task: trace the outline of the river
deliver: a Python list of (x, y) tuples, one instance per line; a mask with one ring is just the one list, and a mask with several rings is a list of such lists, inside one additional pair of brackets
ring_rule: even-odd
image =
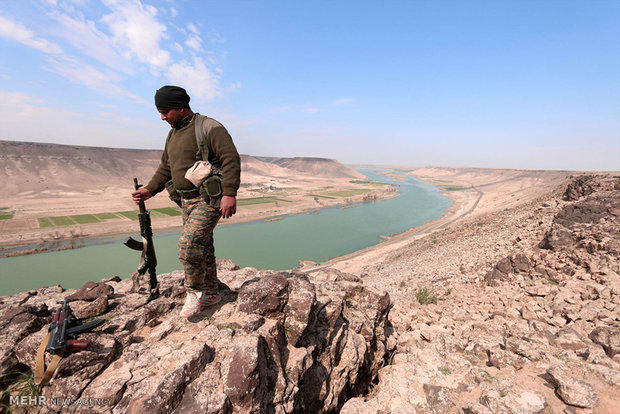
[[(217, 226), (215, 232), (216, 257), (229, 258), (242, 267), (252, 266), (261, 269), (285, 270), (297, 267), (299, 260), (323, 261), (329, 258), (348, 254), (380, 242), (380, 236), (389, 236), (423, 224), (440, 217), (451, 204), (451, 199), (438, 192), (437, 188), (408, 176), (406, 181), (393, 181), (376, 170), (360, 169), (371, 180), (391, 183), (398, 186), (399, 196), (388, 200), (354, 205), (350, 208), (328, 207), (312, 212), (286, 216), (276, 221), (261, 221)], [(0, 295), (11, 295), (18, 292), (59, 284), (66, 288), (79, 288), (88, 280), (98, 281), (103, 278), (117, 275), (123, 278), (129, 277), (138, 265), (140, 253), (129, 249), (121, 243), (128, 235), (89, 240), (94, 244), (76, 249), (48, 252), (30, 255), (0, 258)], [(158, 261), (157, 270), (159, 274), (181, 268), (177, 256), (177, 244), (180, 231), (158, 232), (153, 238)], [(139, 238), (139, 234), (133, 234), (134, 238)]]

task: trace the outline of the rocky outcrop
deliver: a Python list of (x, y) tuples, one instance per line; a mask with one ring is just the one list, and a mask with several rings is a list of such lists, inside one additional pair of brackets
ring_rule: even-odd
[(598, 175), (582, 175), (574, 178), (567, 186), (563, 194), (562, 199), (566, 201), (576, 201), (597, 191), (607, 191), (620, 190), (620, 181), (608, 179), (608, 176)]
[[(224, 300), (205, 313), (188, 321), (177, 316), (185, 296), (181, 286), (182, 272), (160, 275), (162, 296), (147, 304), (145, 294), (131, 293), (131, 280), (112, 279), (90, 285), (79, 291), (66, 291), (60, 287), (45, 288), (4, 298), (0, 307), (0, 333), (3, 337), (0, 356), (3, 372), (34, 370), (36, 349), (44, 337), (57, 301), (70, 296), (94, 301), (72, 303), (76, 307), (105, 300), (107, 305), (98, 317), (106, 318), (106, 323), (93, 332), (80, 335), (80, 339), (92, 339), (89, 349), (66, 355), (61, 361), (54, 381), (43, 389), (41, 395), (47, 399), (47, 406), (28, 406), (35, 411), (47, 412), (50, 408), (58, 412), (189, 413), (335, 412), (350, 398), (364, 394), (393, 349), (392, 330), (388, 317), (391, 305), (389, 296), (369, 290), (357, 277), (332, 270), (325, 270), (309, 276), (296, 272), (259, 271), (251, 268), (240, 269), (229, 261), (218, 261), (220, 278), (225, 284)], [(100, 298), (92, 298), (96, 289)], [(13, 387), (6, 379), (4, 386)]]
[[(368, 395), (352, 398), (342, 408), (342, 413), (436, 413), (459, 412), (485, 414), (490, 413), (616, 413), (620, 398), (620, 199), (620, 178), (610, 176), (581, 176), (555, 194), (516, 209), (508, 209), (432, 235), (394, 253), (384, 261), (385, 265), (368, 269), (363, 282), (376, 287), (385, 287), (383, 280), (389, 275), (397, 280), (390, 293), (394, 302), (392, 317), (397, 345), (390, 364), (379, 370), (378, 383)], [(415, 296), (422, 286), (437, 296), (437, 304), (426, 304)]]

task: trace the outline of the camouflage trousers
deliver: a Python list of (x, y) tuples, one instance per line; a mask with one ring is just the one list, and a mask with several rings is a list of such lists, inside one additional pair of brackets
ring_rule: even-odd
[(179, 259), (184, 268), (185, 276), (185, 284), (187, 288), (205, 292), (209, 294), (216, 294), (218, 283), (215, 256), (215, 250), (213, 242), (213, 231), (221, 216), (221, 211), (209, 206), (200, 196), (192, 199), (182, 199), (182, 205), (183, 231), (178, 244)]

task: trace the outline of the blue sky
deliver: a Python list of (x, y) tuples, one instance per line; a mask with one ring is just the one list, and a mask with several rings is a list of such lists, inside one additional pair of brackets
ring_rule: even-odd
[(0, 139), (95, 146), (162, 149), (168, 128), (155, 111), (152, 98), (156, 89), (166, 84), (182, 84), (192, 96), (192, 109), (220, 120), (229, 129), (241, 153), (268, 156), (310, 156), (334, 158), (343, 162), (419, 166), (427, 165), (586, 170), (620, 170), (620, 1), (320, 1), (290, 1), (4, 0), (0, 13)]

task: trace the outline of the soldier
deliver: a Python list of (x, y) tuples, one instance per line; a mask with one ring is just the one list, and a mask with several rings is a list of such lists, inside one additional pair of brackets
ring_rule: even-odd
[[(181, 312), (182, 317), (190, 317), (221, 301), (218, 292), (218, 282), (213, 241), (213, 231), (220, 217), (227, 219), (236, 213), (236, 197), (240, 182), (240, 157), (230, 135), (222, 124), (212, 119), (193, 112), (189, 105), (190, 97), (182, 87), (166, 85), (157, 90), (155, 96), (155, 105), (163, 120), (169, 123), (172, 128), (168, 134), (160, 164), (148, 184), (132, 193), (133, 200), (137, 203), (148, 199), (167, 188), (171, 198), (183, 209), (183, 231), (178, 244), (179, 259), (183, 266), (185, 274), (184, 284), (187, 290), (186, 300)], [(196, 186), (186, 178), (186, 172), (201, 160), (210, 162), (211, 173), (202, 185)], [(201, 142), (206, 145), (199, 148)]]

